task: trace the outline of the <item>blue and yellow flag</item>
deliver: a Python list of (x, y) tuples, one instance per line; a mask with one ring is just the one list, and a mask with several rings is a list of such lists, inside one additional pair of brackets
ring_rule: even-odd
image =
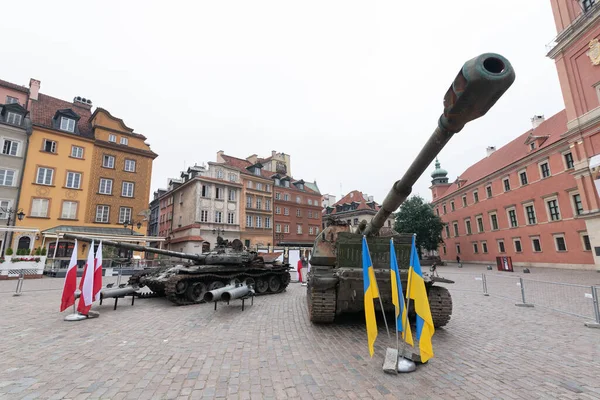
[(415, 237), (413, 236), (409, 274), (409, 280), (410, 298), (414, 300), (415, 311), (417, 315), (416, 322), (416, 336), (419, 343), (420, 353), (422, 362), (425, 362), (434, 356), (431, 339), (435, 331), (432, 318), (426, 289), (420, 265), (418, 254), (415, 243)]
[[(406, 311), (400, 276), (395, 250), (394, 248), (393, 239), (390, 239), (390, 259), (391, 263), (390, 267), (391, 275), (392, 301), (395, 306), (396, 325), (399, 332), (402, 332), (402, 338), (411, 345), (414, 346), (412, 334), (410, 326), (406, 317)], [(406, 320), (406, 327), (403, 326)]]
[(373, 357), (374, 351), (374, 344), (378, 333), (373, 300), (379, 297), (379, 293), (372, 263), (367, 244), (366, 238), (363, 234), (362, 249), (363, 279), (364, 281), (364, 303), (366, 326), (367, 331), (369, 352), (371, 357)]

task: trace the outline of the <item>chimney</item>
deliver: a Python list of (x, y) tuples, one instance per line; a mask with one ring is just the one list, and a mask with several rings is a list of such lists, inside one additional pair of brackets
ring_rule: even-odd
[(41, 81), (31, 78), (29, 83), (30, 97), (31, 100), (38, 100), (38, 97), (41, 84)]
[(256, 164), (258, 156), (255, 154), (252, 155), (246, 158), (246, 160), (252, 164)]
[(90, 110), (92, 106), (92, 101), (89, 99), (84, 98), (80, 96), (78, 96), (73, 99), (73, 105), (87, 110)]
[(531, 120), (533, 129), (536, 129), (539, 125), (545, 121), (545, 117), (542, 115), (535, 115)]
[(223, 157), (224, 153), (224, 151), (223, 150), (219, 150), (217, 153), (217, 160), (216, 158), (217, 163), (225, 163), (225, 161)]
[(486, 149), (487, 157), (488, 157), (493, 153), (496, 151), (496, 147), (494, 146), (488, 146)]
[(276, 151), (274, 150), (272, 150), (272, 154), (271, 157), (275, 157), (276, 153)]

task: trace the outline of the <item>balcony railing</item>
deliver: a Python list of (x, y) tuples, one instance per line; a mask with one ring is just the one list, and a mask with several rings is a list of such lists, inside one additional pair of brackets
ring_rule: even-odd
[(582, 5), (582, 13), (572, 21), (570, 25), (568, 26), (555, 37), (550, 43), (546, 44), (546, 50), (548, 54), (556, 47), (558, 43), (566, 37), (570, 35), (574, 32), (580, 27), (588, 20), (593, 17), (600, 8), (600, 2), (596, 2), (595, 0), (587, 0)]

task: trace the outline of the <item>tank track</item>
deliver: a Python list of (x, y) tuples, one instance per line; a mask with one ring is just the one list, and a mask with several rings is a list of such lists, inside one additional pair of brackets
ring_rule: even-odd
[(452, 299), (449, 291), (445, 287), (437, 286), (433, 286), (429, 288), (428, 297), (431, 313), (435, 329), (436, 328), (443, 327), (450, 321), (452, 312)]
[(316, 290), (310, 287), (307, 288), (308, 294), (307, 298), (309, 317), (311, 322), (318, 323), (331, 323), (334, 321), (336, 313), (336, 288), (333, 288), (325, 290)]
[(279, 277), (279, 287), (274, 290), (268, 287), (265, 291), (257, 290), (255, 285), (255, 296), (275, 294), (283, 292), (289, 284), (290, 280), (290, 273), (287, 271), (267, 271), (254, 273), (250, 272), (235, 273), (230, 275), (210, 274), (181, 274), (175, 275), (169, 278), (165, 285), (165, 292), (167, 299), (177, 305), (181, 306), (186, 305), (203, 303), (205, 301), (193, 301), (186, 297), (186, 293), (177, 294), (176, 289), (177, 284), (188, 280), (194, 283), (201, 282), (205, 284), (207, 288), (212, 282), (219, 281), (227, 284), (231, 281), (236, 279), (242, 282), (247, 278), (251, 278), (255, 280), (267, 278), (267, 285), (271, 277)]

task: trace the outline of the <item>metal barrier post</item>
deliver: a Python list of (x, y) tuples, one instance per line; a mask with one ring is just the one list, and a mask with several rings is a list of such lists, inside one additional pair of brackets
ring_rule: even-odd
[(485, 273), (482, 273), (482, 277), (483, 291), (483, 295), (485, 296), (489, 296), (489, 294), (487, 288), (487, 282)]
[(16, 290), (13, 296), (20, 296), (22, 293), (22, 289), (24, 278), (24, 274), (21, 272), (19, 275), (17, 282)]
[(518, 303), (514, 304), (517, 306), (524, 307), (532, 307), (535, 305), (528, 303), (526, 303), (525, 296), (525, 291), (523, 282), (523, 278), (520, 277), (519, 279), (519, 283), (516, 284), (519, 285), (521, 290), (522, 299), (522, 303)]
[(587, 327), (594, 328), (600, 328), (600, 308), (598, 296), (598, 287), (594, 286), (591, 287), (591, 288), (593, 303), (595, 317), (596, 321), (594, 322), (585, 322), (585, 326)]
[(118, 276), (117, 281), (117, 286), (119, 286), (121, 281), (122, 271), (123, 264), (120, 264)]

